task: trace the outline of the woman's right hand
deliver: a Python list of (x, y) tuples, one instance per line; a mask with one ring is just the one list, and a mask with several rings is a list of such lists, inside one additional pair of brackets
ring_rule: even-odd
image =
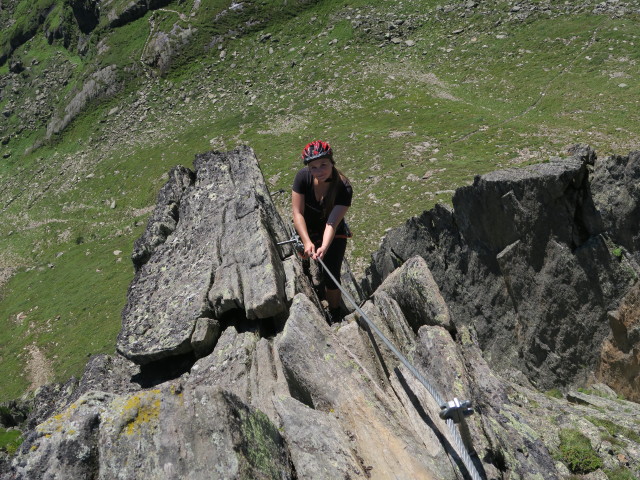
[(304, 257), (302, 258), (309, 258), (314, 256), (316, 250), (315, 245), (311, 242), (309, 242), (304, 244)]

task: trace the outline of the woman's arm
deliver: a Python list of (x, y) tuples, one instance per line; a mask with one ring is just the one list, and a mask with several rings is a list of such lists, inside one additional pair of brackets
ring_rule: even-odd
[(315, 246), (310, 239), (304, 217), (305, 199), (305, 195), (292, 191), (292, 210), (294, 226), (299, 235), (304, 247), (304, 252), (305, 256), (313, 256), (315, 253)]
[(322, 259), (332, 242), (335, 236), (336, 229), (344, 217), (349, 207), (342, 205), (335, 205), (327, 221), (323, 235), (323, 239), (321, 247), (318, 248), (313, 258), (318, 258)]

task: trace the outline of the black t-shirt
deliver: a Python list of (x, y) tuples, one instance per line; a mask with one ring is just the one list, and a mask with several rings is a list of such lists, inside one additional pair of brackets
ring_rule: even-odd
[[(292, 190), (297, 193), (304, 195), (305, 200), (304, 217), (310, 237), (321, 237), (324, 231), (327, 219), (324, 213), (324, 200), (318, 203), (313, 188), (313, 177), (308, 168), (305, 167), (298, 172), (294, 180)], [(338, 184), (334, 205), (351, 206), (352, 194), (352, 189), (351, 185), (340, 178)], [(336, 235), (345, 235), (346, 233), (344, 218), (336, 228)]]

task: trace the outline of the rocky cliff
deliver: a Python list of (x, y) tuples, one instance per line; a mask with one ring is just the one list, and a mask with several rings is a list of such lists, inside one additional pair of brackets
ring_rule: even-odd
[(499, 369), (517, 368), (541, 389), (584, 384), (599, 360), (599, 347), (610, 331), (607, 312), (614, 310), (638, 275), (637, 257), (638, 225), (640, 221), (638, 183), (640, 163), (636, 152), (627, 157), (612, 157), (596, 163), (594, 152), (585, 146), (576, 146), (572, 157), (565, 159), (554, 158), (548, 163), (527, 168), (498, 171), (476, 178), (473, 185), (458, 189), (453, 198), (453, 208), (440, 206), (408, 221), (405, 225), (387, 235), (370, 268), (365, 282), (370, 293), (395, 269), (412, 256), (419, 255), (425, 259), (451, 311), (454, 324), (470, 326), (477, 334), (480, 346), (490, 364)]
[[(638, 154), (599, 161), (590, 149), (577, 146), (572, 157), (522, 169), (493, 172), (456, 191), (452, 208), (438, 206), (389, 233), (373, 260), (361, 290), (344, 264), (343, 282), (362, 307), (339, 324), (326, 323), (312, 266), (299, 259), (289, 246), (276, 245), (289, 237), (288, 228), (274, 207), (251, 148), (197, 155), (193, 171), (180, 166), (172, 170), (145, 232), (134, 246), (135, 277), (130, 287), (115, 355), (92, 357), (80, 381), (41, 389), (27, 423), (29, 434), (2, 479), (77, 478), (165, 478), (462, 479), (471, 475), (463, 457), (466, 449), (480, 478), (561, 478), (573, 473), (599, 478), (611, 471), (640, 475), (638, 426), (640, 406), (618, 398), (612, 388), (629, 382), (625, 396), (637, 395), (637, 223), (627, 216), (637, 215)], [(446, 400), (471, 400), (475, 413), (456, 427), (466, 442), (463, 450), (440, 415), (441, 405), (363, 319), (361, 312)], [(635, 365), (630, 383), (627, 365)]]

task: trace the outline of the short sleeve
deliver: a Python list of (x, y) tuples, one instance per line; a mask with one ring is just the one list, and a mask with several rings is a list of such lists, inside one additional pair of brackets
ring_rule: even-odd
[(349, 182), (340, 182), (340, 186), (337, 192), (334, 204), (337, 205), (347, 206), (351, 206), (352, 196), (352, 188)]
[(309, 179), (309, 174), (308, 169), (304, 168), (304, 169), (299, 170), (294, 179), (292, 189), (295, 192), (299, 194), (305, 194), (308, 189)]

